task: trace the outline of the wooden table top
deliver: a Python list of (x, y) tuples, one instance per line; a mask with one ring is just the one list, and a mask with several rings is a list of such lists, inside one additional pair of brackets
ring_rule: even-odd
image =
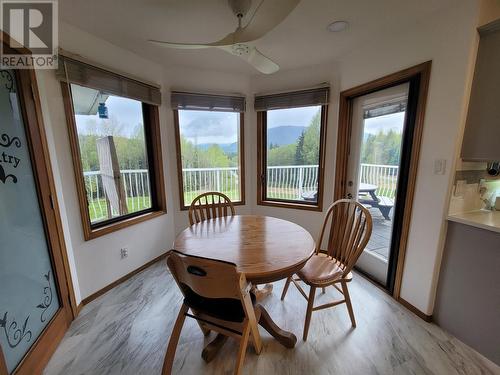
[(249, 215), (238, 215), (236, 216), (212, 219), (195, 224), (181, 232), (175, 240), (173, 248), (178, 251), (187, 254), (221, 260), (236, 264), (238, 271), (244, 273), (249, 281), (257, 284), (277, 281), (289, 276), (300, 269), (315, 251), (315, 243), (309, 232), (300, 226), (291, 222), (273, 217)]

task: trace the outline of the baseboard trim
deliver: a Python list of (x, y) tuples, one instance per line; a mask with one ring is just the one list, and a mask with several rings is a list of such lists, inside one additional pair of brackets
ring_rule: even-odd
[(416, 315), (422, 319), (427, 322), (432, 322), (432, 315), (428, 315), (424, 313), (420, 310), (411, 304), (407, 301), (400, 297), (397, 300), (399, 303)]
[(125, 275), (101, 289), (94, 293), (83, 299), (79, 306), (78, 311), (79, 312), (83, 306), (89, 303), (110, 290), (147, 268), (157, 262), (167, 257), (168, 252), (165, 253), (157, 257), (136, 269)]
[(76, 313), (75, 318), (79, 315), (83, 307), (84, 306), (83, 301), (79, 303), (76, 308)]

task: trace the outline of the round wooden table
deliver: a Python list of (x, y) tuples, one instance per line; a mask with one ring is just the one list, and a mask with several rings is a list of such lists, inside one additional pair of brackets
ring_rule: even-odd
[(234, 263), (239, 271), (245, 273), (246, 279), (255, 284), (260, 284), (277, 281), (286, 278), (302, 268), (305, 263), (313, 254), (315, 247), (315, 243), (309, 232), (300, 226), (291, 222), (273, 217), (249, 215), (241, 215), (207, 220), (193, 225), (179, 234), (174, 243), (174, 249), (185, 254), (199, 256)]
[[(250, 215), (239, 215), (208, 220), (192, 225), (179, 234), (174, 243), (173, 248), (178, 251), (187, 254), (234, 263), (239, 271), (245, 274), (247, 280), (255, 284), (274, 282), (290, 276), (302, 268), (309, 258), (313, 255), (315, 248), (315, 243), (309, 232), (300, 226), (291, 222), (273, 217)], [(261, 317), (258, 323), (286, 347), (294, 347), (297, 338), (291, 333), (280, 329), (272, 320), (264, 308), (260, 305)], [(223, 342), (219, 339), (213, 340), (216, 348), (208, 346), (204, 351), (205, 356), (212, 357), (212, 352), (216, 352)], [(208, 356), (206, 350), (211, 352)]]

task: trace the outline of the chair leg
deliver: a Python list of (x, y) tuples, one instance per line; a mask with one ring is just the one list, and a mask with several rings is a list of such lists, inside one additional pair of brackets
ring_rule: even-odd
[(305, 322), (303, 336), (303, 341), (306, 341), (307, 339), (309, 328), (312, 313), (312, 309), (313, 309), (316, 290), (316, 287), (311, 286), (309, 295)]
[(244, 327), (241, 338), (238, 354), (235, 368), (234, 373), (236, 375), (240, 375), (241, 373), (248, 343), (250, 331), (250, 325), (248, 321), (247, 321)]
[(185, 320), (185, 315), (189, 309), (187, 305), (183, 304), (180, 310), (172, 331), (169, 343), (167, 349), (163, 365), (162, 371), (162, 375), (170, 375), (172, 371), (173, 364), (176, 350), (181, 331)]
[(341, 284), (343, 292), (347, 307), (350, 318), (351, 319), (352, 327), (356, 327), (356, 323), (354, 315), (354, 313), (350, 297), (348, 290), (347, 283), (345, 282), (341, 282)]
[(285, 297), (287, 292), (293, 276), (294, 275), (290, 276), (289, 276), (286, 281), (281, 297), (282, 302), (283, 301)]

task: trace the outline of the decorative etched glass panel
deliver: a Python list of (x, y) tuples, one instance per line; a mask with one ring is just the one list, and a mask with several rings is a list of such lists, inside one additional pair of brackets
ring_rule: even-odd
[(9, 373), (13, 372), (19, 363), (58, 310), (59, 304), (44, 226), (40, 209), (27, 140), (13, 71), (0, 70), (0, 344)]

